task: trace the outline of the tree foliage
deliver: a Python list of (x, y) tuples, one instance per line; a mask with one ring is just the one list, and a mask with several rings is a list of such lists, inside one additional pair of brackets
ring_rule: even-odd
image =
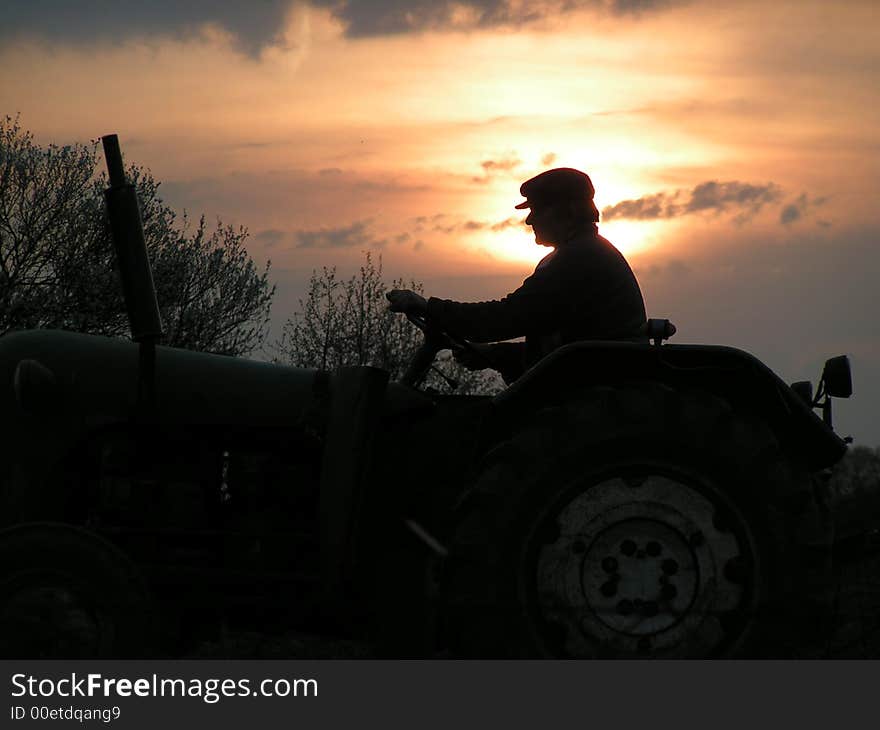
[[(392, 379), (399, 379), (422, 341), (422, 333), (402, 316), (389, 311), (385, 293), (390, 290), (406, 288), (422, 293), (424, 288), (419, 282), (396, 279), (388, 283), (383, 279), (382, 261), (375, 262), (369, 252), (357, 273), (346, 279), (341, 279), (335, 266), (313, 272), (305, 298), (299, 300), (299, 311), (285, 322), (281, 339), (275, 343), (276, 359), (293, 366), (329, 370), (351, 365), (370, 365), (388, 370)], [(457, 393), (496, 393), (502, 386), (500, 378), (492, 371), (473, 372), (465, 370), (455, 363), (449, 351), (443, 351), (428, 377), (427, 386), (442, 389), (450, 389), (448, 378), (457, 382)]]
[(880, 447), (875, 448), (859, 445), (850, 448), (842, 459), (833, 469), (832, 486), (835, 497), (839, 500), (856, 499), (862, 497), (880, 502)]
[(874, 448), (859, 445), (850, 448), (842, 459), (833, 467), (830, 482), (831, 503), (838, 539), (842, 539), (880, 528), (880, 447)]
[[(97, 144), (41, 147), (13, 118), (0, 119), (0, 334), (14, 329), (55, 328), (111, 336), (126, 336), (128, 327), (103, 199), (106, 177), (98, 171)], [(269, 265), (260, 273), (244, 247), (248, 231), (221, 224), (209, 228), (203, 216), (194, 225), (185, 214), (180, 217), (159, 198), (159, 183), (144, 168), (129, 165), (126, 177), (136, 188), (165, 332), (164, 345), (234, 355), (248, 354), (261, 345), (267, 331), (274, 288), (268, 283)]]

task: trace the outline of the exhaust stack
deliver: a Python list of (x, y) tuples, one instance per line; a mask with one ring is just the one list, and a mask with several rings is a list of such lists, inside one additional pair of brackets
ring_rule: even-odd
[(109, 186), (105, 191), (105, 199), (113, 242), (118, 264), (124, 299), (130, 324), (132, 339), (139, 344), (139, 375), (138, 402), (140, 406), (151, 406), (154, 402), (155, 388), (155, 344), (163, 335), (161, 321), (150, 264), (147, 253), (135, 186), (126, 182), (122, 157), (117, 134), (102, 136), (102, 140), (109, 176)]

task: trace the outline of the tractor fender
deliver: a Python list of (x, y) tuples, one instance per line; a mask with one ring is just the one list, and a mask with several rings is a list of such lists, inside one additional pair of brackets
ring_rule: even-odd
[(492, 405), (498, 423), (508, 423), (548, 404), (569, 401), (574, 392), (588, 386), (638, 381), (661, 382), (676, 388), (708, 391), (728, 401), (734, 409), (756, 416), (768, 424), (785, 450), (814, 470), (826, 468), (837, 462), (847, 450), (846, 444), (783, 380), (751, 354), (733, 347), (691, 344), (658, 346), (645, 343), (610, 341), (583, 341), (565, 345), (538, 362), (506, 390), (493, 398)]

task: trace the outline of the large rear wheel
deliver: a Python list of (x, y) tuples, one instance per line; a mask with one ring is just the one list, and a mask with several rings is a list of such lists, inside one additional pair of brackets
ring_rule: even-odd
[(444, 576), (448, 640), (456, 654), (489, 657), (530, 656), (584, 658), (623, 657), (801, 656), (821, 653), (821, 637), (831, 604), (831, 523), (806, 470), (783, 453), (769, 428), (709, 394), (646, 383), (586, 389), (568, 404), (543, 410), (514, 438), (490, 451), (472, 490), (463, 502)]

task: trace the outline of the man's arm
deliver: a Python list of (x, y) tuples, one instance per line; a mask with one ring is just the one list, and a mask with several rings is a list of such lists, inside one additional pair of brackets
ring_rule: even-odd
[(449, 331), (476, 342), (490, 342), (513, 339), (537, 331), (549, 331), (556, 328), (561, 312), (560, 308), (565, 306), (565, 283), (542, 271), (527, 278), (519, 288), (502, 299), (475, 303), (465, 303), (431, 297), (427, 302), (427, 316), (430, 321)]
[(445, 330), (475, 342), (490, 342), (513, 339), (524, 335), (528, 332), (553, 326), (553, 319), (558, 316), (559, 286), (549, 286), (548, 278), (534, 274), (525, 280), (522, 286), (502, 299), (475, 303), (466, 303), (432, 297), (427, 301), (420, 295), (410, 290), (393, 290), (386, 293), (392, 311), (426, 316), (429, 321)]
[[(512, 383), (525, 370), (525, 342), (503, 342), (490, 345), (480, 344), (473, 345), (478, 354), (465, 349), (455, 351), (455, 358), (458, 363), (471, 370), (480, 370), (489, 366), (500, 372), (506, 383)], [(392, 311), (421, 315), (427, 313), (427, 304), (424, 298), (410, 290), (392, 290), (386, 294)]]

